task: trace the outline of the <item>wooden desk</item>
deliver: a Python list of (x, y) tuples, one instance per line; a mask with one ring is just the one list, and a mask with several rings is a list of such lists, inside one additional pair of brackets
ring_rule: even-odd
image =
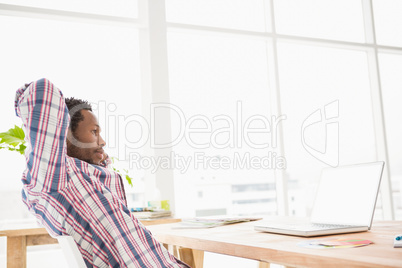
[[(255, 222), (242, 223), (206, 229), (172, 229), (178, 223), (147, 227), (161, 243), (182, 247), (187, 250), (182, 251), (181, 259), (197, 268), (202, 267), (202, 260), (204, 251), (252, 259), (260, 262), (281, 264), (286, 266), (311, 267), (402, 267), (402, 248), (393, 248), (393, 237), (397, 234), (402, 234), (402, 221), (375, 222), (371, 231), (357, 233), (326, 236), (328, 238), (339, 237), (369, 239), (375, 244), (357, 248), (323, 249), (314, 249), (304, 248), (297, 245), (300, 241), (319, 239), (324, 237), (306, 238), (266, 233), (254, 231), (253, 226)], [(260, 264), (260, 267), (269, 267), (269, 264)]]
[[(27, 246), (43, 245), (48, 244), (56, 244), (58, 243), (57, 239), (51, 237), (48, 233), (45, 228), (31, 228), (8, 230), (0, 230), (0, 236), (7, 236), (7, 268), (26, 268), (26, 254)], [(181, 221), (180, 219), (168, 218), (163, 219), (145, 220), (140, 220), (146, 226), (169, 223), (173, 223)]]

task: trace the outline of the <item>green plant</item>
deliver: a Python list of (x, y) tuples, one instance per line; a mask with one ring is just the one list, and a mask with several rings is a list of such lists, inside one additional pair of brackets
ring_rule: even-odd
[[(114, 166), (112, 167), (114, 171), (120, 174), (125, 177), (128, 183), (131, 187), (133, 187), (132, 180), (132, 179), (128, 174), (128, 170), (125, 169), (124, 168), (122, 173), (121, 171), (117, 169)], [(112, 163), (115, 164), (115, 161), (118, 161), (118, 159), (114, 157), (111, 157)]]
[(16, 151), (23, 155), (26, 148), (24, 137), (25, 139), (25, 134), (22, 128), (15, 125), (14, 128), (10, 128), (8, 131), (0, 133), (0, 149), (7, 149), (11, 151)]
[[(15, 151), (18, 152), (23, 155), (25, 151), (26, 147), (24, 137), (25, 139), (25, 134), (22, 128), (15, 125), (14, 128), (10, 128), (8, 131), (0, 133), (0, 149), (7, 149), (11, 151)], [(123, 172), (121, 172), (114, 167), (112, 167), (114, 171), (115, 171), (119, 173), (123, 176), (125, 177), (131, 187), (133, 187), (132, 180), (132, 179), (128, 174), (128, 170), (124, 169), (123, 168)], [(111, 157), (112, 162), (114, 165), (114, 162), (118, 160), (117, 158), (113, 157)]]

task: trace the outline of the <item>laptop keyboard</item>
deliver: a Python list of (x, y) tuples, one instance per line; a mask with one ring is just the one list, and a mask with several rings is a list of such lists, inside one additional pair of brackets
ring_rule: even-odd
[(321, 224), (309, 223), (301, 224), (281, 223), (276, 224), (274, 223), (270, 223), (267, 225), (271, 228), (281, 229), (296, 230), (310, 231), (317, 230), (339, 229), (354, 227), (354, 226), (349, 225), (329, 224)]

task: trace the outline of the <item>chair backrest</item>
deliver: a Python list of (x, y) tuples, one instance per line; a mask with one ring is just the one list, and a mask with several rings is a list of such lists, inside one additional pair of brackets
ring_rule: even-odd
[(62, 249), (64, 255), (66, 259), (69, 268), (86, 268), (86, 265), (78, 248), (74, 240), (71, 236), (58, 236), (57, 239)]

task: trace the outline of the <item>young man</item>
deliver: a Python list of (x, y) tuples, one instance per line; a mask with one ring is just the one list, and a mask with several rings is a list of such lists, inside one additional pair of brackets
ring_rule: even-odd
[(106, 168), (109, 160), (103, 150), (105, 143), (101, 136), (98, 121), (91, 111), (90, 106), (78, 100), (78, 105), (74, 105), (75, 99), (69, 99), (71, 122), (68, 108), (61, 92), (49, 80), (41, 79), (17, 90), (15, 104), (17, 116), (21, 117), (25, 128), (28, 145), (26, 150), (27, 168), (23, 175), (23, 201), (51, 236), (69, 235), (73, 237), (88, 267), (188, 267), (169, 253), (131, 213), (127, 208), (122, 182), (118, 174)]

